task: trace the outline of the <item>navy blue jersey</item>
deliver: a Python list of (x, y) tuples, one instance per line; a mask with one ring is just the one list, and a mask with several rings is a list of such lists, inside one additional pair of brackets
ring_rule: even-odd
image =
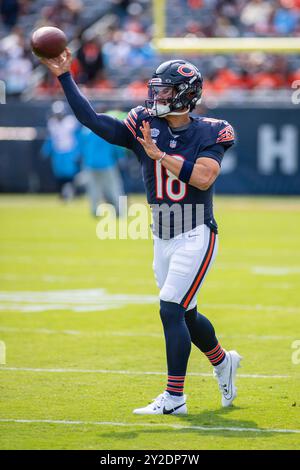
[[(131, 149), (136, 155), (142, 166), (143, 178), (149, 204), (156, 207), (165, 205), (172, 206), (176, 204), (182, 208), (187, 207), (192, 208), (192, 228), (199, 224), (197, 217), (199, 210), (203, 211), (203, 222), (217, 232), (217, 226), (213, 213), (213, 185), (208, 189), (203, 191), (178, 179), (158, 162), (151, 159), (146, 153), (143, 147), (137, 140), (137, 136), (143, 137), (140, 128), (143, 120), (149, 121), (151, 129), (151, 135), (160, 150), (181, 160), (188, 160), (194, 163), (198, 158), (205, 157), (214, 158), (220, 165), (225, 152), (234, 142), (234, 134), (232, 126), (226, 121), (205, 117), (191, 117), (191, 124), (184, 130), (171, 130), (166, 119), (150, 116), (146, 109), (140, 106), (131, 110), (124, 121), (102, 114), (97, 114), (93, 109), (88, 101), (81, 93), (70, 74), (66, 72), (59, 77), (69, 103), (79, 121), (104, 139), (111, 143)], [(182, 225), (181, 231), (186, 231)], [(162, 224), (161, 218), (158, 223)]]
[(192, 228), (197, 225), (196, 216), (198, 207), (203, 209), (204, 222), (216, 231), (217, 227), (213, 214), (213, 185), (208, 189), (203, 191), (179, 180), (167, 170), (159, 162), (149, 158), (141, 144), (136, 140), (137, 136), (143, 137), (139, 128), (143, 120), (150, 122), (151, 134), (153, 139), (160, 150), (181, 160), (187, 160), (195, 163), (198, 158), (205, 157), (213, 158), (221, 166), (222, 159), (225, 152), (234, 142), (234, 132), (232, 127), (227, 121), (204, 117), (191, 117), (191, 122), (187, 129), (181, 131), (171, 130), (166, 119), (150, 116), (145, 108), (138, 107), (131, 110), (124, 121), (129, 133), (131, 142), (130, 146), (137, 156), (142, 166), (143, 177), (149, 205), (166, 203), (168, 205), (178, 204), (183, 206), (188, 204), (193, 206), (193, 215)]

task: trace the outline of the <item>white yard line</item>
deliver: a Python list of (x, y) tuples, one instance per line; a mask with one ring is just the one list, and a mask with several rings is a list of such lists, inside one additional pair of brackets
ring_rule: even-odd
[[(38, 313), (50, 311), (64, 310), (71, 311), (78, 313), (83, 313), (105, 311), (124, 307), (130, 305), (158, 304), (158, 295), (140, 294), (122, 294), (110, 293), (105, 288), (77, 289), (57, 290), (35, 291), (0, 291), (0, 311), (16, 311), (26, 313)], [(255, 304), (215, 303), (203, 303), (200, 308), (223, 310), (232, 310), (256, 312), (277, 312), (287, 314), (300, 314), (300, 306), (292, 306)]]
[[(126, 261), (128, 268), (132, 265), (137, 266), (145, 266), (145, 262), (141, 259), (127, 259), (129, 258), (121, 259), (115, 259), (111, 258), (109, 259), (103, 258), (100, 260), (93, 258), (78, 258), (78, 259), (65, 257), (63, 263), (64, 265), (73, 266), (79, 266), (77, 267), (85, 266), (92, 267), (95, 269), (101, 268), (105, 265), (110, 266), (114, 265), (118, 266), (122, 265), (122, 261)], [(36, 263), (36, 260), (34, 256), (30, 256), (16, 255), (13, 254), (9, 255), (0, 255), (0, 261), (7, 261), (15, 263)], [(61, 264), (62, 258), (57, 256), (52, 257), (43, 259), (43, 264), (56, 265)]]
[(251, 269), (252, 273), (256, 275), (277, 276), (284, 276), (292, 274), (300, 274), (300, 266), (253, 266)]
[[(82, 373), (107, 374), (130, 375), (154, 375), (165, 376), (165, 372), (153, 371), (138, 371), (120, 370), (92, 369), (85, 369), (63, 368), (41, 368), (19, 367), (0, 367), (0, 371), (30, 372), (37, 373)], [(238, 378), (263, 379), (287, 379), (291, 378), (296, 379), (300, 377), (296, 376), (286, 375), (277, 375), (255, 374), (238, 374)], [(202, 373), (192, 372), (188, 374), (189, 376), (204, 377), (212, 377), (212, 373)]]
[[(111, 331), (103, 332), (99, 331), (91, 332), (87, 332), (75, 330), (53, 330), (45, 328), (29, 329), (31, 328), (18, 328), (12, 327), (0, 326), (0, 332), (13, 333), (24, 333), (33, 334), (60, 335), (64, 335), (88, 337), (144, 337), (149, 337), (163, 339), (163, 333), (159, 334), (159, 333), (136, 332), (116, 331)], [(296, 339), (293, 336), (292, 339)]]
[(157, 295), (128, 294), (110, 293), (104, 288), (95, 288), (93, 289), (77, 289), (57, 290), (35, 291), (0, 291), (0, 310), (5, 311), (16, 311), (26, 313), (39, 313), (49, 311), (66, 310), (80, 313), (104, 311), (121, 308), (128, 305), (135, 305), (155, 304), (159, 301)]
[[(78, 276), (74, 275), (70, 276), (56, 275), (44, 275), (40, 276), (28, 275), (18, 275), (10, 273), (0, 275), (0, 279), (8, 282), (25, 281), (25, 282), (32, 281), (36, 281), (45, 282), (46, 284), (59, 283), (64, 284), (67, 282), (71, 282), (75, 283), (82, 282), (96, 282), (99, 286), (102, 282), (101, 278), (96, 276)], [(151, 278), (147, 279), (125, 279), (120, 277), (112, 276), (105, 276), (105, 285), (110, 283), (115, 285), (116, 283), (126, 285), (143, 285), (155, 286), (155, 280)]]
[(234, 310), (253, 311), (279, 312), (290, 313), (300, 313), (300, 307), (294, 306), (267, 305), (258, 304), (254, 305), (244, 304), (218, 304), (206, 303), (201, 305), (200, 303), (201, 307), (215, 309), (230, 309)]
[(218, 427), (204, 426), (194, 426), (165, 423), (133, 423), (101, 421), (54, 420), (46, 419), (36, 419), (31, 420), (27, 419), (0, 419), (0, 423), (30, 424), (47, 424), (70, 425), (78, 425), (85, 426), (89, 425), (96, 426), (129, 427), (144, 427), (159, 428), (164, 427), (171, 428), (175, 430), (208, 431), (212, 431), (219, 432), (217, 431), (240, 432), (263, 433), (297, 434), (300, 434), (300, 429), (289, 429), (267, 428), (257, 428), (235, 427), (228, 427), (222, 426)]
[[(89, 275), (85, 276), (69, 275), (71, 276), (55, 275), (18, 275), (14, 273), (7, 273), (5, 274), (0, 274), (0, 279), (8, 282), (25, 281), (38, 281), (52, 284), (53, 283), (60, 283), (64, 284), (68, 281), (73, 282), (91, 282), (102, 283), (101, 277)], [(105, 284), (112, 283), (112, 284), (121, 283), (128, 285), (146, 285), (155, 286), (155, 281), (153, 278), (145, 279), (126, 279), (114, 276), (105, 276)], [(273, 282), (271, 283), (260, 284), (262, 288), (273, 289), (280, 289), (285, 290), (297, 288), (297, 284), (290, 282)], [(220, 281), (211, 281), (206, 285), (206, 289), (218, 289), (222, 286), (223, 287), (224, 283)], [(239, 288), (244, 285), (243, 282), (235, 281), (231, 283), (231, 288)], [(252, 270), (257, 269), (254, 266)]]
[[(1, 325), (0, 328), (0, 332), (9, 333), (32, 334), (36, 334), (40, 335), (44, 334), (49, 335), (67, 335), (79, 337), (147, 337), (161, 339), (163, 338), (163, 333), (146, 332), (138, 331), (134, 332), (122, 331), (108, 331), (104, 332), (100, 331), (88, 332), (90, 331), (68, 330), (54, 330), (46, 328), (38, 328), (34, 329), (30, 328), (20, 328)], [(245, 335), (241, 334), (220, 334), (218, 338), (235, 339), (240, 339), (254, 341), (286, 341), (290, 340), (291, 341), (297, 339), (297, 336), (285, 335), (259, 335), (249, 334)]]

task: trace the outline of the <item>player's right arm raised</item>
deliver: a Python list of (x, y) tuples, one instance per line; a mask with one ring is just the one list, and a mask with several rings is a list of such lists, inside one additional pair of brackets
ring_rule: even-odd
[(56, 58), (52, 59), (40, 58), (40, 60), (59, 80), (63, 89), (70, 106), (79, 122), (110, 143), (129, 148), (132, 146), (132, 137), (125, 124), (121, 121), (111, 116), (96, 113), (87, 99), (80, 91), (72, 77), (70, 70), (72, 59), (72, 53), (67, 47), (62, 54)]

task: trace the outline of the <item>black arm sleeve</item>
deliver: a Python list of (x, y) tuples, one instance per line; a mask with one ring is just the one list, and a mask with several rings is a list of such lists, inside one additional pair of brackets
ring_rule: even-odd
[(70, 106), (79, 122), (90, 129), (109, 143), (129, 148), (133, 147), (135, 140), (133, 136), (123, 122), (111, 116), (104, 114), (97, 114), (94, 110), (89, 102), (82, 94), (69, 72), (66, 72), (58, 77)]

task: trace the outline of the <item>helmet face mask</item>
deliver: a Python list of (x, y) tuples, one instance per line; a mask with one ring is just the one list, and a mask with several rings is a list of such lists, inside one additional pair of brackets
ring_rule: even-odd
[(176, 94), (175, 89), (173, 85), (161, 84), (152, 84), (150, 80), (148, 87), (148, 100), (146, 100), (146, 106), (150, 114), (158, 117), (160, 116), (162, 117), (171, 112), (171, 105), (174, 99)]
[(200, 103), (202, 91), (202, 77), (198, 69), (193, 65), (183, 60), (175, 60), (162, 63), (153, 75), (152, 79), (148, 82), (148, 100), (146, 100), (146, 107), (148, 111), (152, 116), (163, 117), (167, 115), (179, 115), (193, 110), (196, 105)]

